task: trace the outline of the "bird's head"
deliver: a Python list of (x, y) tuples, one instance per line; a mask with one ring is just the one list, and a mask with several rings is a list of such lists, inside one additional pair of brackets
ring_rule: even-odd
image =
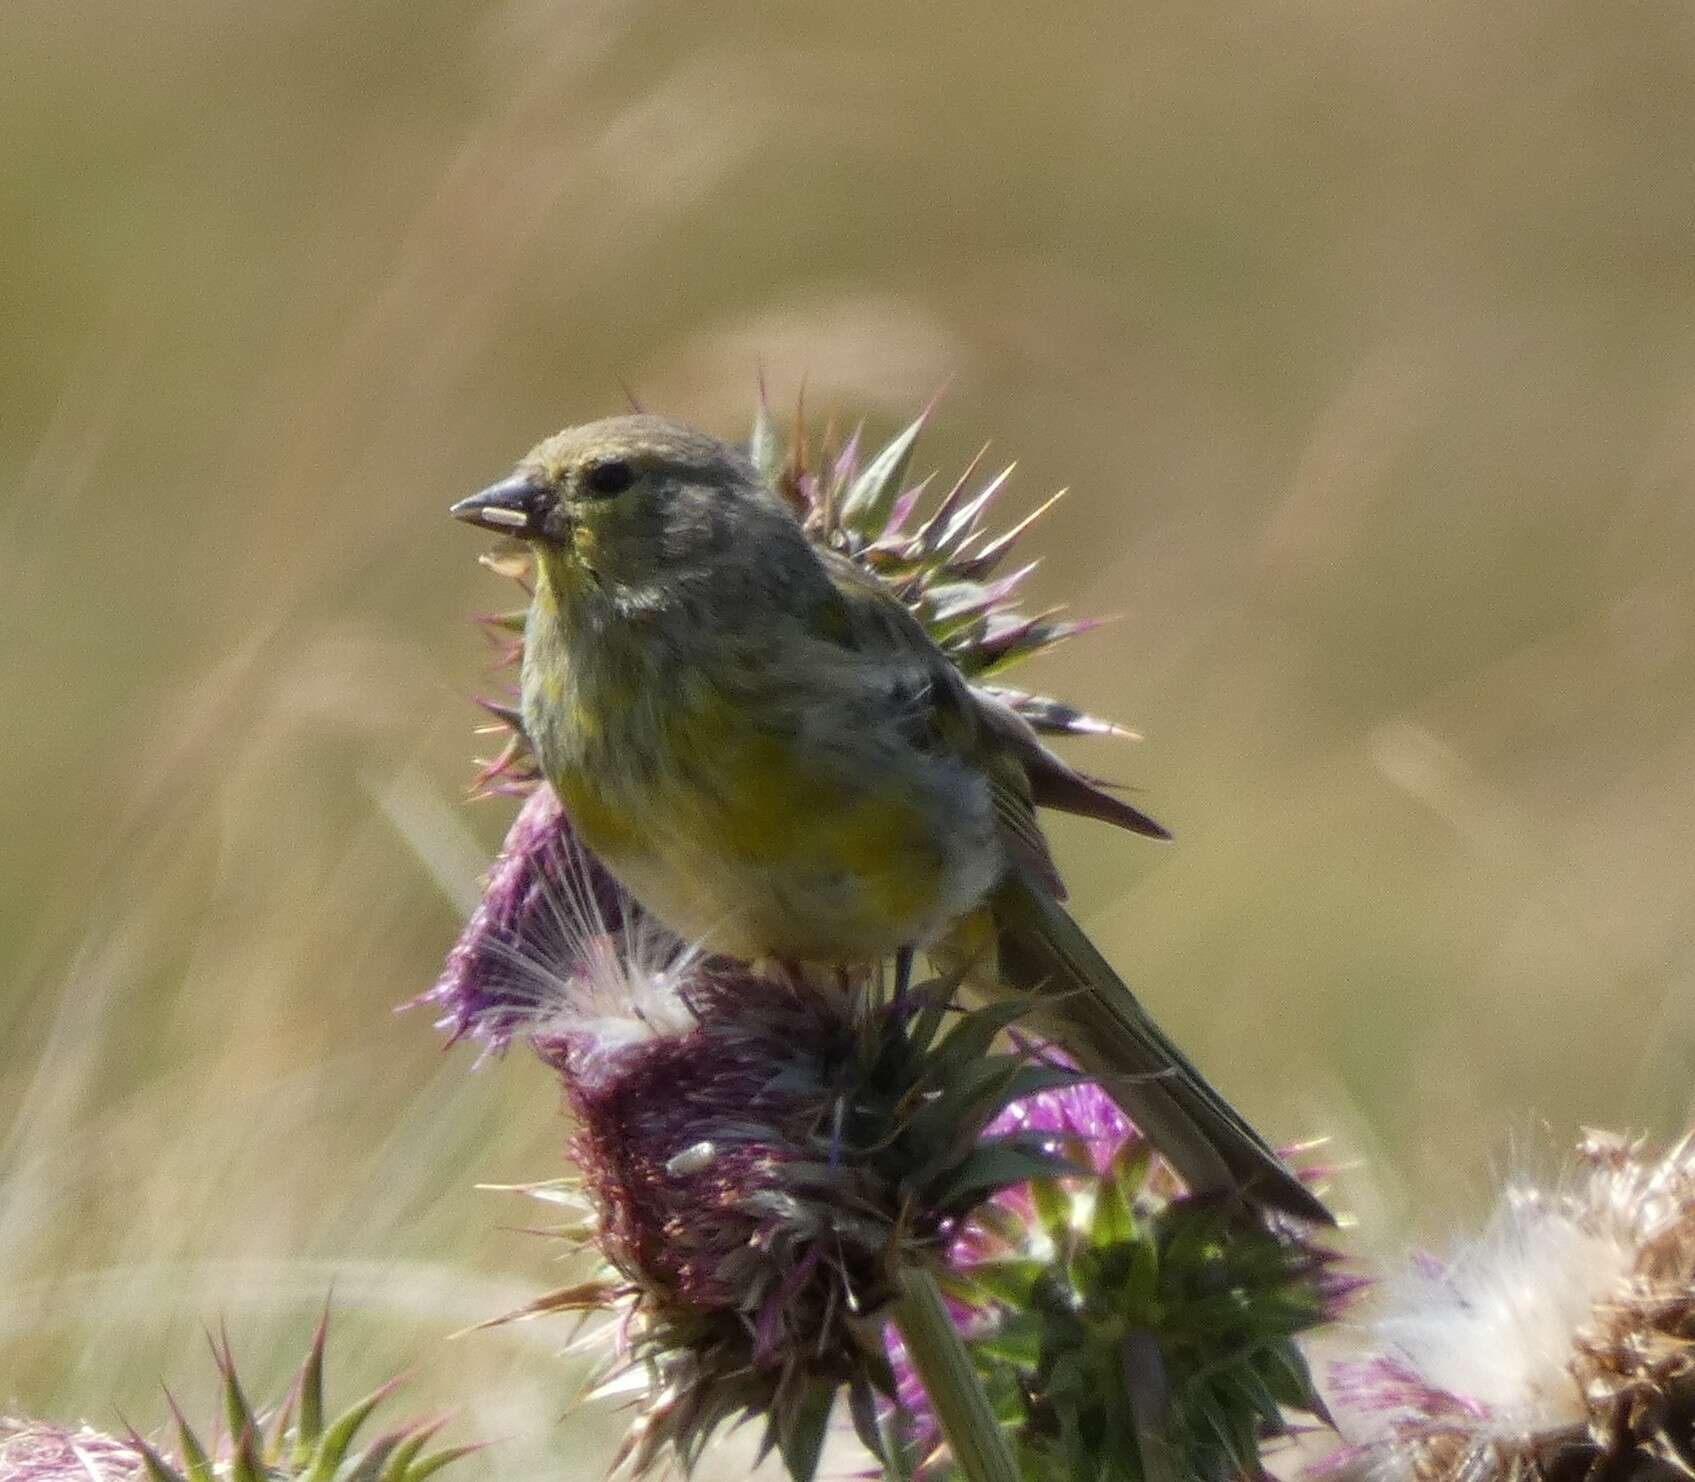
[(530, 542), (546, 572), (568, 584), (583, 574), (602, 587), (637, 590), (662, 584), (670, 576), (707, 566), (733, 553), (775, 516), (792, 525), (793, 520), (741, 450), (672, 420), (649, 415), (626, 415), (569, 428), (545, 440), (524, 456), (510, 476), (452, 506), (451, 513), (462, 520)]

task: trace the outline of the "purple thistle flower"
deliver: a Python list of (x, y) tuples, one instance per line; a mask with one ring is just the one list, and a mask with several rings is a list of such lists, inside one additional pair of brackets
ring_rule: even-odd
[(883, 1002), (876, 980), (799, 984), (676, 947), (670, 959), (614, 953), (576, 974), (553, 973), (559, 995), (529, 1034), (539, 1054), (557, 1070), (577, 1130), (571, 1147), (606, 1276), (540, 1299), (525, 1311), (600, 1310), (616, 1314), (612, 1375), (643, 1379), (640, 1412), (619, 1460), (641, 1473), (671, 1457), (691, 1466), (721, 1424), (748, 1415), (765, 1421), (765, 1447), (780, 1449), (793, 1476), (812, 1476), (839, 1390), (867, 1447), (886, 1451), (877, 1396), (892, 1397), (895, 1383), (881, 1336), (900, 1269), (940, 1264), (962, 1216), (1002, 1185), (1059, 1166), (1021, 1133), (984, 1138), (981, 1129), (1010, 1096), (1051, 1085), (1058, 1073), (988, 1052), (1007, 1011), (949, 1014), (950, 983), (915, 987), (899, 1005)]
[[(795, 1256), (778, 1276), (779, 1244), (796, 1239), (808, 1208), (798, 1197), (810, 1180), (795, 1173), (816, 1158), (829, 1067), (850, 1052), (854, 1037), (842, 1003), (730, 965), (706, 964), (675, 981), (676, 1001), (654, 1013), (652, 992), (643, 1018), (621, 1025), (603, 1015), (579, 1021), (561, 1015), (553, 1032), (537, 1042), (543, 1057), (558, 1070), (577, 1131), (571, 1151), (598, 1212), (600, 1249), (620, 1272), (666, 1302), (701, 1313), (741, 1308), (759, 1334), (755, 1362), (781, 1350), (786, 1332), (810, 1325), (799, 1291), (816, 1271), (816, 1257)], [(869, 1295), (876, 1282), (863, 1261), (835, 1274)]]
[[(450, 1043), (471, 1036), (492, 1050), (503, 1050), (516, 1034), (536, 1029), (562, 990), (560, 979), (591, 974), (595, 960), (624, 950), (624, 939), (637, 928), (637, 909), (605, 869), (578, 843), (555, 793), (543, 783), (526, 796), (488, 876), (482, 899), (451, 950), (436, 984), (413, 1003), (434, 1005), (443, 1013), (437, 1025), (449, 1031)], [(643, 921), (639, 930), (658, 934), (657, 925)]]
[(1125, 1145), (1141, 1142), (1141, 1135), (1112, 1098), (1089, 1081), (1042, 1092), (1009, 1104), (990, 1125), (990, 1131), (1021, 1131), (1038, 1133), (1086, 1152), (1088, 1164), (1098, 1173), (1104, 1173)]

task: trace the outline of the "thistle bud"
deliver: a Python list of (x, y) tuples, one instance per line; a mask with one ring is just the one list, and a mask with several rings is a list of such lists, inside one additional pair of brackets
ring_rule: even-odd
[(1215, 1479), (1260, 1476), (1265, 1445), (1294, 1433), (1290, 1412), (1325, 1415), (1296, 1338), (1336, 1316), (1360, 1283), (1340, 1270), (1337, 1254), (1313, 1242), (1306, 1227), (1260, 1217), (1214, 1197), (1190, 1197), (1115, 1104), (1092, 1084), (1052, 1089), (1009, 1106), (987, 1131), (1039, 1137), (1078, 1172), (1001, 1190), (970, 1218), (953, 1242), (951, 1291), (970, 1348), (1002, 1421), (1013, 1430), (1021, 1473), (1028, 1478)]

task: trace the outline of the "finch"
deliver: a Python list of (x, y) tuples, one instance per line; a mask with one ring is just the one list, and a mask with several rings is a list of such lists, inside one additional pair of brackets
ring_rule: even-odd
[(1163, 838), (1164, 829), (1069, 766), (1011, 708), (967, 683), (891, 589), (847, 557), (815, 543), (743, 451), (669, 419), (631, 414), (567, 429), (535, 446), (508, 477), (451, 507), (455, 517), (529, 543), (537, 575), (525, 629), (521, 715), (529, 742), (584, 842), (640, 904), (680, 935), (734, 956), (845, 966), (923, 950), (940, 962), (989, 964), (993, 987), (1030, 998), (1029, 1021), (1100, 1081), (1189, 1184), (1327, 1223), (1330, 1214), (1172, 1043), (1060, 904), (1064, 889), (1035, 812), (1048, 805)]

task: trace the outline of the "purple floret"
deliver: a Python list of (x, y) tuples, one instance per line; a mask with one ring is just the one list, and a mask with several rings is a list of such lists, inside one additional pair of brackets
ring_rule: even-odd
[[(814, 1138), (827, 1093), (820, 1080), (824, 1065), (842, 1054), (849, 1027), (817, 998), (736, 966), (705, 963), (691, 974), (687, 998), (698, 1020), (689, 1032), (661, 1034), (610, 1049), (588, 1034), (538, 1041), (538, 1049), (558, 1070), (578, 1131), (571, 1151), (599, 1211), (602, 1249), (631, 1280), (669, 1302), (701, 1312), (748, 1310), (756, 1294), (771, 1301), (771, 1261), (792, 1262), (797, 1253), (771, 1250), (781, 1230), (794, 1224), (794, 1198), (784, 1190), (784, 1172), (816, 1156)], [(765, 1325), (785, 1326), (780, 1312), (749, 1312)], [(789, 1280), (804, 1285), (811, 1266), (802, 1259), (804, 1270), (790, 1269)]]
[(86, 1427), (70, 1430), (40, 1421), (0, 1418), (0, 1482), (87, 1482), (98, 1477), (103, 1482), (124, 1482), (141, 1474), (142, 1458), (130, 1444)]
[(474, 1037), (493, 1050), (503, 1050), (513, 1037), (526, 1031), (550, 1009), (550, 989), (583, 968), (583, 955), (602, 937), (622, 931), (635, 910), (608, 871), (581, 846), (553, 789), (543, 784), (525, 798), (489, 874), (483, 897), (450, 952), (435, 986), (414, 1002), (435, 1005), (443, 1012), (438, 1024), (450, 1032), (450, 1041)]

